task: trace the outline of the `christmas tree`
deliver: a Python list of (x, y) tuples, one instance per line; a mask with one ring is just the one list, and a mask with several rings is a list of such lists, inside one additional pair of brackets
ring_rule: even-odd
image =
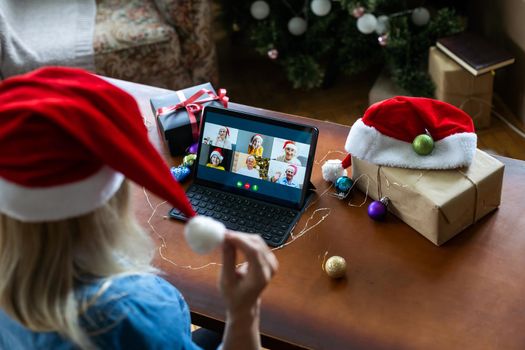
[(295, 88), (309, 89), (319, 87), (328, 79), (341, 73), (351, 75), (365, 71), (375, 65), (384, 64), (396, 84), (415, 96), (433, 96), (434, 87), (427, 73), (428, 49), (435, 43), (436, 39), (463, 31), (465, 26), (464, 20), (451, 8), (429, 9), (424, 7), (412, 6), (405, 1), (397, 0), (342, 0), (338, 1), (322, 0), (260, 0), (252, 2), (237, 0), (224, 1), (224, 18), (230, 24), (233, 31), (246, 34), (249, 43), (258, 52), (281, 64), (289, 80)]

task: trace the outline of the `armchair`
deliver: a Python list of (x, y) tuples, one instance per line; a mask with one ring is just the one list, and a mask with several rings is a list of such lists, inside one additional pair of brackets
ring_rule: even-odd
[(217, 68), (215, 48), (211, 35), (211, 12), (209, 0), (193, 0), (189, 1), (169, 0), (97, 0), (96, 21), (93, 39), (95, 71), (98, 74), (125, 80), (173, 89), (177, 89), (208, 81), (217, 82)]
[[(124, 80), (172, 89), (177, 89), (208, 81), (217, 82), (217, 69), (215, 48), (211, 35), (211, 0), (92, 0), (88, 2), (57, 0), (46, 3), (8, 1), (0, 3), (0, 75), (6, 77), (28, 71), (44, 65), (62, 65), (82, 67), (93, 70), (97, 74)], [(65, 33), (63, 28), (71, 29), (76, 27), (73, 36), (69, 30)], [(59, 32), (64, 33), (62, 37), (56, 37)], [(51, 6), (61, 6), (54, 10)], [(35, 22), (33, 15), (39, 16)]]

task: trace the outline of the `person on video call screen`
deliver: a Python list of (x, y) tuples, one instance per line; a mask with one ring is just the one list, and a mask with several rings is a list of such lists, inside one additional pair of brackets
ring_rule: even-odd
[(224, 158), (220, 149), (216, 148), (211, 152), (210, 157), (210, 162), (205, 165), (209, 167), (220, 170), (225, 170), (225, 169), (221, 164), (221, 163)]
[(289, 164), (286, 168), (284, 176), (279, 171), (275, 173), (275, 174), (271, 179), (271, 181), (276, 183), (279, 184), (288, 186), (296, 188), (299, 188), (299, 185), (294, 181), (294, 177), (297, 172), (297, 166), (293, 165), (294, 164)]

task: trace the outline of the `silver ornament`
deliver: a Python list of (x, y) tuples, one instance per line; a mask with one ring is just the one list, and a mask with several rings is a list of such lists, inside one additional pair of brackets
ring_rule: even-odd
[(298, 36), (303, 35), (307, 28), (307, 24), (306, 22), (303, 18), (299, 17), (292, 17), (288, 23), (288, 29), (291, 34)]
[(270, 8), (267, 2), (262, 0), (258, 0), (258, 1), (253, 2), (250, 8), (250, 12), (253, 17), (258, 20), (260, 20), (264, 19), (268, 16), (270, 12)]
[(389, 17), (385, 15), (384, 15), (377, 17), (377, 24), (375, 30), (377, 34), (381, 35), (386, 33), (387, 32), (388, 32), (390, 24)]
[(369, 34), (375, 31), (377, 24), (377, 20), (375, 16), (372, 14), (368, 13), (358, 18), (357, 23), (357, 27), (360, 32), (364, 34)]
[(328, 14), (330, 12), (331, 8), (331, 1), (329, 0), (313, 0), (310, 5), (312, 11), (315, 15), (320, 16), (324, 16)]
[(428, 10), (427, 9), (423, 7), (418, 7), (420, 8), (415, 8), (412, 12), (411, 18), (413, 23), (417, 26), (423, 26), (425, 25), (429, 22), (430, 18), (430, 14)]

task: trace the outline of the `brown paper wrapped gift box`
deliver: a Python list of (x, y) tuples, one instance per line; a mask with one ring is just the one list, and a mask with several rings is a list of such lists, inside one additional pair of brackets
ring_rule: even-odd
[(358, 188), (376, 200), (381, 196), (387, 196), (390, 201), (388, 210), (436, 245), (441, 245), (467, 227), (498, 207), (500, 203), (504, 166), (500, 161), (477, 149), (474, 159), (470, 167), (452, 170), (422, 170), (386, 167), (377, 165), (352, 157), (352, 176)]
[(429, 53), (429, 73), (436, 86), (435, 98), (442, 101), (447, 102), (463, 110), (472, 117), (474, 123), (476, 128), (484, 128), (490, 126), (491, 108), (493, 89), (493, 83), (494, 77), (493, 73), (488, 73), (477, 76), (474, 76), (441, 51), (435, 47), (431, 47)]

